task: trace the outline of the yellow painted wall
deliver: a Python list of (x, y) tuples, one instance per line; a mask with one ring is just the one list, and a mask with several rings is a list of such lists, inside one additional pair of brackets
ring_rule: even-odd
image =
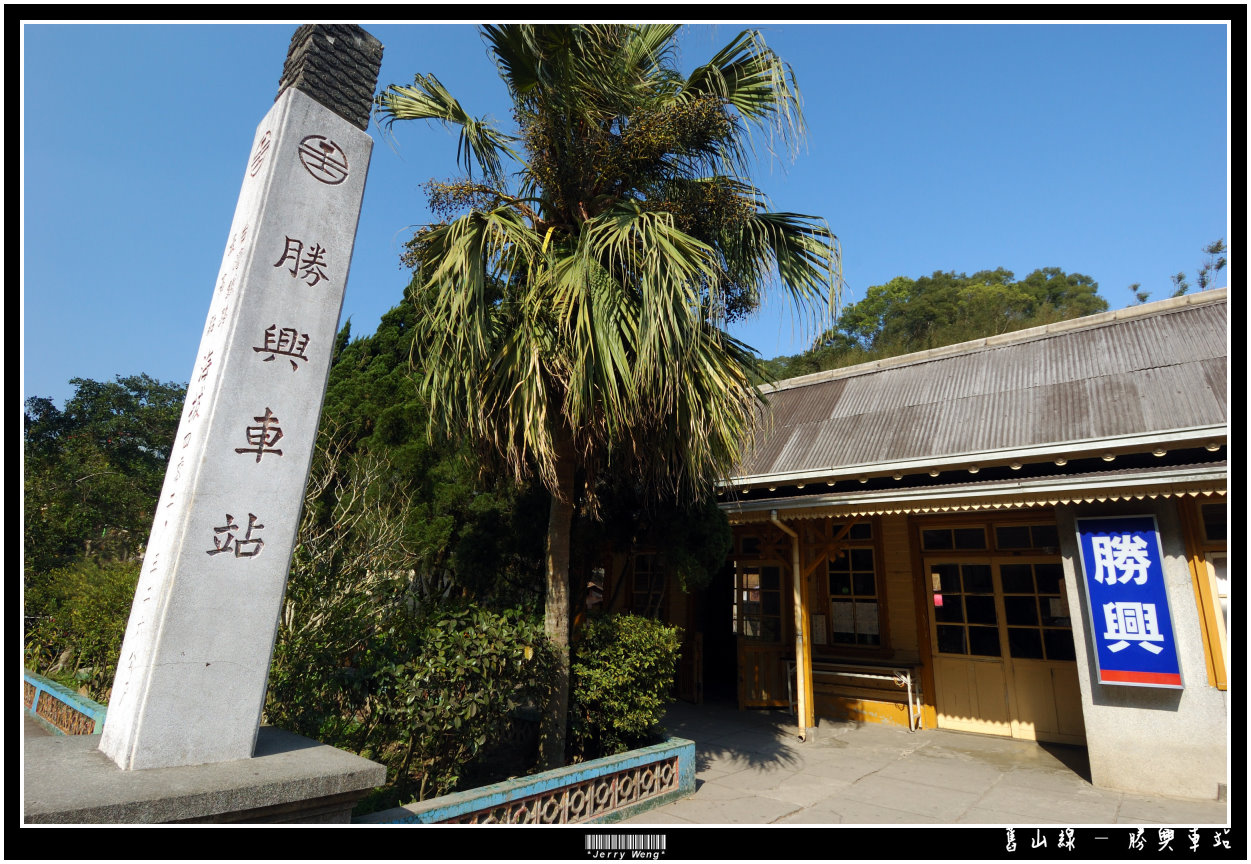
[[(880, 541), (879, 550), (886, 602), (886, 624), (892, 655), (883, 659), (884, 664), (895, 660), (912, 663), (920, 658), (914, 581), (907, 520), (905, 515), (888, 515), (880, 518)], [(863, 682), (863, 686), (853, 686), (841, 681), (835, 684), (814, 683), (815, 710), (819, 716), (869, 723), (882, 723), (908, 727), (906, 692), (889, 682)], [(919, 689), (921, 679), (919, 673), (914, 679)]]
[(915, 605), (915, 591), (906, 515), (890, 515), (881, 517), (882, 551), (886, 587), (889, 636), (895, 659), (904, 660), (916, 660), (920, 657), (917, 630), (917, 617)]

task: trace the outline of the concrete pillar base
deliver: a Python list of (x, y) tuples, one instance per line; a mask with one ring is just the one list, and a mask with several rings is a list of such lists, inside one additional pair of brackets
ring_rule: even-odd
[(350, 823), (352, 808), (366, 793), (385, 782), (385, 767), (360, 757), (274, 727), (260, 728), (253, 758), (200, 765), (124, 771), (99, 749), (100, 735), (30, 737), (24, 741), (24, 822), (28, 824), (257, 823)]

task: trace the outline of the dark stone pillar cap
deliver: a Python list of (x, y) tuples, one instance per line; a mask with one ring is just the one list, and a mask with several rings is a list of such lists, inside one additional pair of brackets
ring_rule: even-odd
[(358, 25), (344, 24), (305, 24), (298, 28), (292, 38), (280, 82), (278, 97), (290, 87), (295, 87), (362, 130), (367, 129), (384, 47), (378, 40)]

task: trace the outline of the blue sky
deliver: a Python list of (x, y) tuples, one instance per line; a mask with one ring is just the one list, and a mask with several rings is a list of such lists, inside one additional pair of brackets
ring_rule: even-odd
[[(793, 163), (763, 164), (755, 177), (776, 208), (824, 217), (842, 242), (848, 302), (892, 278), (1005, 267), (1020, 276), (1049, 265), (1089, 275), (1113, 309), (1134, 302), (1127, 286), (1137, 281), (1156, 300), (1170, 295), (1169, 276), (1182, 270), (1193, 284), (1203, 245), (1229, 236), (1228, 31), (1222, 22), (1139, 24), (783, 23), (757, 25), (798, 76), (809, 131), (805, 149)], [(140, 373), (184, 384), (190, 375), (256, 126), (272, 104), (290, 37), (299, 21), (275, 24), (29, 24), (23, 28), (22, 204), (23, 396), (47, 396), (63, 404), (74, 376), (103, 380)], [(374, 332), (381, 315), (399, 302), (407, 280), (397, 256), (413, 227), (429, 219), (420, 184), (455, 174), (456, 135), (437, 126), (401, 122), (387, 138), (371, 125), (375, 144), (343, 311), (357, 337)], [(361, 23), (385, 45), (380, 84), (409, 84), (415, 72), (435, 73), (470, 112), (510, 124), (507, 96), (471, 24)], [(766, 357), (801, 352), (815, 334), (776, 302), (735, 332)], [(685, 71), (705, 60), (747, 24), (691, 25), (681, 43)]]

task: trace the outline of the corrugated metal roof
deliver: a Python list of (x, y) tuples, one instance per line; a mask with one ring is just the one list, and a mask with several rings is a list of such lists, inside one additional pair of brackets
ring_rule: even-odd
[(1224, 289), (930, 351), (786, 381), (766, 390), (768, 406), (754, 452), (737, 475), (740, 482), (777, 475), (817, 475), (851, 467), (1011, 451), (1018, 449), (1227, 425), (1227, 303)]

